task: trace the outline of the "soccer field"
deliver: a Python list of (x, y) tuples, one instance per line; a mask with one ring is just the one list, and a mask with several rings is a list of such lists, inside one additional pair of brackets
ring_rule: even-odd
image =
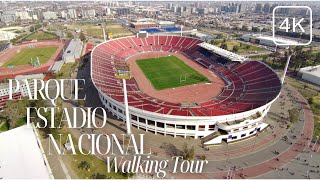
[(178, 58), (174, 56), (166, 56), (168, 57), (163, 57), (147, 59), (137, 60), (136, 62), (139, 67), (147, 78), (149, 80), (156, 90), (160, 90), (170, 88), (178, 87), (193, 84), (211, 82), (207, 78), (189, 66), (184, 62)]
[(41, 64), (46, 63), (53, 55), (56, 51), (57, 51), (58, 47), (46, 47), (42, 48), (27, 48), (23, 49), (3, 65), (4, 66), (17, 66), (22, 65), (31, 64), (31, 59), (36, 60), (37, 58), (38, 57)]

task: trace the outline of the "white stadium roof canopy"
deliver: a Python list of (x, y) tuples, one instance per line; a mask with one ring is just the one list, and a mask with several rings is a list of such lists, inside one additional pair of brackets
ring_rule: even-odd
[(201, 47), (213, 52), (214, 53), (219, 55), (223, 57), (225, 57), (232, 61), (244, 62), (244, 61), (248, 59), (244, 57), (237, 54), (233, 53), (229, 51), (218, 47), (210, 44), (208, 43), (202, 42), (204, 43), (197, 44)]
[(53, 179), (52, 173), (39, 141), (38, 136), (35, 129), (25, 125), (5, 132), (0, 133), (0, 179)]

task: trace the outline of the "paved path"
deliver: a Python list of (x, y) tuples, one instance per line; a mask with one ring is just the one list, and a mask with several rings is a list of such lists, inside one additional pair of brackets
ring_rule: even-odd
[[(206, 155), (208, 160), (210, 160), (210, 165), (205, 169), (205, 173), (199, 174), (170, 174), (167, 178), (171, 177), (184, 179), (187, 178), (226, 178), (228, 174), (228, 170), (231, 164), (237, 167), (232, 172), (232, 178), (248, 178), (257, 177), (272, 171), (276, 168), (282, 167), (296, 157), (304, 150), (309, 138), (312, 136), (313, 124), (313, 118), (312, 113), (304, 98), (298, 92), (291, 88), (290, 92), (286, 93), (287, 89), (283, 94), (284, 97), (280, 98), (279, 103), (285, 104), (285, 106), (273, 105), (274, 109), (274, 113), (269, 116), (268, 121), (275, 127), (262, 133), (257, 137), (236, 143), (210, 147), (210, 151), (204, 151), (200, 146), (199, 140), (167, 137), (150, 133), (134, 128), (132, 128), (134, 134), (147, 134), (145, 142), (146, 149), (150, 148), (158, 155), (152, 158), (166, 159), (179, 152), (184, 142), (186, 142), (190, 145), (194, 145), (197, 155)], [(286, 122), (278, 121), (286, 117), (288, 109), (291, 109), (294, 105), (293, 101), (297, 101), (299, 106), (303, 109), (304, 121), (300, 121), (293, 125), (290, 130), (281, 126), (286, 126)], [(108, 116), (109, 120), (106, 128), (96, 130), (96, 133), (117, 134), (125, 133), (123, 122), (116, 120), (113, 116)], [(90, 99), (90, 104), (86, 104), (92, 107), (101, 106), (95, 90), (92, 90), (92, 86), (88, 80), (87, 83), (88, 87), (86, 91), (87, 99)], [(72, 132), (75, 137), (79, 136), (83, 133), (92, 133), (92, 129), (80, 129), (82, 130), (73, 129)], [(289, 143), (280, 139), (285, 135), (289, 137), (290, 141)], [(272, 152), (275, 150), (281, 153), (278, 156)], [(293, 135), (298, 135), (297, 138), (291, 138)], [(284, 115), (280, 115), (280, 112), (284, 112)], [(167, 148), (160, 148), (163, 145)], [(103, 155), (99, 158), (105, 158)], [(168, 144), (163, 144), (165, 141)]]
[[(252, 178), (257, 177), (264, 174), (277, 169), (283, 166), (288, 163), (293, 159), (297, 157), (302, 151), (304, 151), (306, 146), (303, 144), (309, 144), (311, 138), (313, 134), (313, 115), (311, 110), (307, 102), (301, 94), (300, 95), (296, 90), (296, 94), (299, 100), (304, 113), (304, 126), (301, 135), (296, 142), (285, 151), (281, 153), (277, 156), (272, 159), (266, 161), (256, 165), (249, 167), (238, 169), (236, 169), (232, 172), (232, 178), (236, 179), (245, 178)], [(195, 174), (184, 174), (180, 176), (178, 175), (174, 177), (178, 178), (186, 178), (184, 177), (193, 178), (227, 178), (228, 174), (231, 174), (230, 172), (226, 171), (209, 173)]]

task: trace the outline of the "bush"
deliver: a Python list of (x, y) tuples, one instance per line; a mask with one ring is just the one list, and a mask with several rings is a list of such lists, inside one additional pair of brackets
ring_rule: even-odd
[(289, 110), (289, 115), (291, 124), (292, 123), (294, 123), (298, 121), (300, 116), (299, 113), (298, 109), (296, 108), (292, 108), (294, 109)]
[(195, 150), (193, 146), (192, 146), (189, 148), (187, 143), (184, 143), (183, 148), (183, 158), (186, 160), (193, 160), (195, 155)]
[(314, 98), (312, 97), (311, 96), (308, 100), (308, 102), (310, 105), (314, 104)]
[(206, 160), (208, 158), (204, 155), (201, 155), (200, 158), (202, 160)]
[(91, 165), (91, 164), (86, 161), (81, 161), (78, 166), (79, 169), (88, 171), (90, 169)]

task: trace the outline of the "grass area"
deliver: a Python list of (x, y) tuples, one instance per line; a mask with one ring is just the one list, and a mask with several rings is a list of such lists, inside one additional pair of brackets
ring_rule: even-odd
[[(156, 90), (160, 90), (168, 88), (172, 88), (182, 86), (206, 82), (211, 82), (207, 78), (189, 66), (177, 57), (173, 56), (169, 56), (165, 57), (156, 58), (137, 60), (136, 62), (140, 68)], [(180, 81), (184, 79), (186, 81)], [(186, 80), (185, 78), (186, 75)]]
[(311, 109), (314, 115), (314, 130), (313, 139), (316, 139), (316, 136), (320, 136), (320, 96), (319, 91), (320, 93), (320, 88), (317, 86), (310, 84), (306, 82), (295, 79), (289, 77), (285, 77), (287, 78), (286, 81), (291, 85), (294, 87), (307, 99)]
[(299, 116), (299, 112), (297, 108), (292, 108), (294, 109), (289, 110), (289, 114), (290, 120), (291, 123), (295, 123), (298, 122), (300, 114)]
[[(26, 117), (25, 117), (18, 119), (16, 122), (15, 127), (12, 128), (16, 128), (22, 126), (26, 124)], [(4, 121), (3, 121), (1, 122), (0, 123), (0, 133), (5, 131), (9, 130), (8, 124)]]
[(57, 51), (58, 47), (46, 47), (42, 48), (26, 48), (22, 50), (18, 53), (16, 55), (3, 65), (4, 66), (17, 66), (22, 65), (31, 64), (31, 59), (36, 60), (37, 58), (38, 57), (41, 64), (46, 63), (53, 55), (56, 51)]
[(45, 40), (58, 39), (58, 36), (52, 33), (42, 32), (35, 32), (37, 33), (33, 33), (28, 36), (22, 40), (30, 41), (35, 40)]
[[(226, 42), (227, 46), (227, 50), (232, 51), (233, 51), (234, 46), (239, 46), (239, 48), (238, 52), (235, 53), (238, 53), (243, 54), (251, 52), (265, 52), (266, 50), (257, 46), (247, 44), (240, 42), (236, 40), (227, 40)], [(222, 40), (215, 40), (215, 45), (220, 47), (223, 42)]]
[[(103, 39), (103, 31), (101, 27), (99, 26), (87, 24), (84, 25), (83, 23), (77, 23), (79, 24), (69, 25), (66, 27), (70, 30), (77, 30), (82, 29), (85, 34), (95, 38), (99, 38)], [(112, 37), (115, 38), (120, 37), (133, 35), (133, 33), (125, 28), (119, 24), (114, 24), (107, 24), (105, 27), (106, 34), (107, 33), (112, 33)]]
[(0, 123), (0, 132), (3, 132), (8, 130), (9, 129), (6, 122), (4, 121)]
[[(107, 166), (105, 162), (95, 156), (91, 155), (84, 155), (79, 152), (78, 143), (77, 139), (74, 137), (72, 137), (74, 145), (75, 145), (76, 153), (75, 155), (71, 154), (71, 151), (66, 153), (63, 157), (63, 159), (66, 165), (81, 179), (125, 179), (127, 178), (126, 174), (117, 173), (113, 172), (108, 173), (107, 170)], [(59, 138), (58, 134), (62, 134), (61, 139), (61, 143), (63, 143), (67, 142), (67, 135), (70, 134), (69, 130), (65, 127), (61, 128), (63, 129), (57, 129), (57, 130), (53, 132), (53, 135), (58, 143), (59, 143)], [(87, 164), (86, 168), (81, 168), (81, 163), (83, 163)], [(83, 153), (88, 153), (85, 149)], [(98, 175), (96, 174), (100, 175), (98, 177), (93, 175)]]
[(228, 37), (228, 34), (224, 32), (213, 29), (204, 28), (200, 28), (199, 31), (203, 31), (205, 33), (212, 35), (218, 35), (222, 37), (220, 38), (224, 38)]
[(66, 79), (70, 78), (71, 74), (71, 73), (75, 71), (77, 67), (77, 63), (66, 63), (68, 64), (64, 64), (61, 69), (59, 73), (57, 74), (55, 74), (55, 78), (60, 79)]
[(23, 118), (21, 118), (16, 121), (16, 127), (18, 127), (22, 126), (26, 124), (26, 119), (28, 118), (25, 117)]
[(316, 139), (316, 136), (320, 136), (320, 95), (319, 95), (312, 97), (312, 102), (311, 104), (309, 99), (309, 103), (314, 115), (314, 134), (313, 138)]
[(247, 57), (251, 58), (252, 59), (264, 59), (270, 57), (270, 54), (264, 54), (260, 55), (248, 55)]

